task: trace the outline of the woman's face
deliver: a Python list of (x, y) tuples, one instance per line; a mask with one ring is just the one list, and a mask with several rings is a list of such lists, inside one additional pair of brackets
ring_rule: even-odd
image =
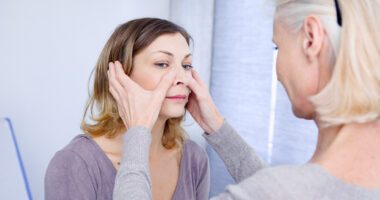
[(324, 38), (319, 37), (321, 33), (320, 30), (315, 30), (316, 24), (311, 21), (307, 28), (303, 28), (299, 33), (294, 33), (287, 28), (282, 22), (274, 22), (274, 28), (273, 41), (278, 48), (278, 51), (276, 65), (276, 70), (278, 79), (285, 88), (291, 102), (293, 113), (298, 117), (307, 119), (311, 119), (315, 117), (315, 108), (308, 98), (316, 94), (326, 85), (329, 71), (327, 70), (325, 53), (322, 52), (327, 49), (323, 45)]
[(190, 92), (188, 85), (191, 76), (192, 62), (191, 55), (188, 44), (183, 36), (179, 33), (173, 34), (165, 34), (158, 37), (147, 47), (134, 56), (132, 73), (130, 77), (133, 80), (146, 90), (154, 90), (164, 75), (172, 71), (178, 72), (177, 74), (175, 82), (168, 90), (160, 112), (160, 117), (167, 119), (179, 117), (185, 114), (185, 108)]

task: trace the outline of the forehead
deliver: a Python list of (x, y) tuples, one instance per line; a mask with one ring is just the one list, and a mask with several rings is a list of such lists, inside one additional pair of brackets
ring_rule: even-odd
[(279, 33), (278, 34), (279, 30), (279, 24), (278, 20), (275, 19), (273, 22), (273, 39), (274, 41), (277, 37)]
[(278, 41), (282, 38), (286, 37), (291, 33), (289, 32), (288, 32), (286, 28), (284, 23), (278, 20), (275, 20), (273, 23), (273, 39), (274, 41)]
[(145, 49), (143, 51), (146, 53), (153, 53), (159, 51), (167, 51), (175, 55), (189, 54), (190, 50), (189, 46), (187, 43), (185, 38), (179, 33), (176, 33), (172, 34), (165, 34), (158, 37)]

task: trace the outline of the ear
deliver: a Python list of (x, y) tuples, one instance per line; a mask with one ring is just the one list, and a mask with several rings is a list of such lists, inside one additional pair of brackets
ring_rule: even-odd
[(309, 61), (316, 59), (320, 52), (322, 48), (325, 35), (324, 32), (324, 28), (318, 16), (310, 15), (305, 18), (302, 30), (303, 38), (303, 50)]

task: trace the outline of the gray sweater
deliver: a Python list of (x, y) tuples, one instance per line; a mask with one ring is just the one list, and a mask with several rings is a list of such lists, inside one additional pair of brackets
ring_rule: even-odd
[[(111, 200), (113, 191), (116, 174), (116, 169), (103, 151), (95, 142), (92, 138), (86, 135), (78, 135), (65, 147), (56, 153), (49, 165), (45, 177), (45, 200)], [(192, 199), (207, 199), (209, 191), (209, 170), (207, 154), (203, 149), (191, 140), (186, 140), (184, 144), (180, 163), (179, 176), (173, 199), (183, 200)]]
[[(228, 200), (232, 199), (247, 200), (293, 199), (336, 199), (359, 200), (367, 199), (370, 200), (380, 199), (380, 189), (373, 190), (348, 184), (338, 179), (331, 175), (319, 165), (315, 164), (306, 164), (298, 166), (287, 166), (269, 167), (262, 161), (258, 157), (255, 153), (226, 121), (217, 133), (209, 135), (203, 135), (206, 139), (221, 157), (230, 173), (238, 184), (227, 186), (225, 192), (217, 196), (212, 198), (212, 200)], [(125, 156), (122, 166), (117, 175), (114, 193), (114, 199), (119, 200), (123, 199), (134, 200), (146, 200), (151, 199), (151, 184), (149, 175), (148, 160), (150, 138), (150, 134), (148, 130), (142, 127), (137, 127), (130, 130), (125, 139), (127, 143), (125, 150)]]

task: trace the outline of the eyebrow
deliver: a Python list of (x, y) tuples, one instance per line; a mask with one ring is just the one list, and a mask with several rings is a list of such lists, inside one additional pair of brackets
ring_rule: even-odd
[[(168, 55), (172, 57), (174, 57), (174, 55), (170, 52), (161, 50), (159, 51), (154, 52), (151, 54), (158, 53), (163, 53)], [(185, 54), (184, 58), (187, 58), (193, 55), (190, 53), (186, 55)]]

